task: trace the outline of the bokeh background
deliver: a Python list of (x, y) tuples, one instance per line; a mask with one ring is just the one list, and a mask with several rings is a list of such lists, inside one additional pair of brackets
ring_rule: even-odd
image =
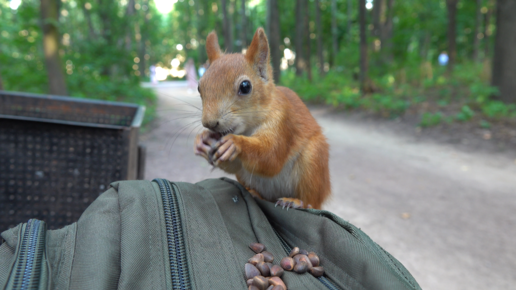
[[(516, 64), (514, 30), (516, 26), (514, 2), (506, 0), (432, 0), (410, 1), (380, 0), (299, 0), (295, 1), (227, 0), (223, 1), (187, 0), (0, 0), (0, 88), (6, 90), (56, 94), (110, 100), (136, 102), (147, 106), (147, 122), (153, 118), (156, 96), (151, 90), (140, 88), (140, 82), (149, 80), (151, 65), (155, 65), (158, 81), (184, 79), (187, 59), (192, 58), (197, 68), (206, 62), (205, 37), (212, 30), (217, 31), (222, 47), (228, 52), (242, 52), (250, 42), (257, 27), (264, 27), (268, 35), (276, 82), (293, 88), (306, 100), (327, 103), (340, 108), (372, 112), (387, 118), (395, 118), (410, 113), (415, 124), (423, 128), (466, 121), (482, 128), (496, 127), (491, 134), (503, 139), (512, 139), (508, 132), (496, 129), (499, 123), (513, 125), (516, 114), (515, 93)], [(439, 56), (445, 55), (446, 62), (439, 64)]]

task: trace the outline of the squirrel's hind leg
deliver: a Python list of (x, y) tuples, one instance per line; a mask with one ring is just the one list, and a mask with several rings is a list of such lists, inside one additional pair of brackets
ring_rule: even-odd
[(313, 207), (309, 204), (306, 206), (304, 206), (304, 204), (302, 200), (295, 198), (288, 198), (284, 197), (286, 198), (279, 198), (277, 201), (275, 206), (280, 206), (284, 209), (285, 208), (287, 208), (287, 211), (290, 208), (311, 208)]
[(263, 198), (256, 190), (246, 187), (245, 187), (246, 189), (254, 198), (261, 199), (263, 200)]

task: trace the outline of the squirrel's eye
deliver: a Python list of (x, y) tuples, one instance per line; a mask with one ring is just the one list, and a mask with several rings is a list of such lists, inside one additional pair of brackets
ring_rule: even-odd
[(239, 89), (239, 94), (244, 95), (248, 94), (251, 90), (251, 84), (250, 82), (246, 80), (241, 83)]

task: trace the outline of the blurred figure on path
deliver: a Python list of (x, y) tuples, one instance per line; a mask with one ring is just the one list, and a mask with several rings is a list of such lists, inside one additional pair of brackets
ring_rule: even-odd
[(195, 90), (197, 90), (197, 85), (198, 87), (197, 80), (197, 76), (195, 66), (193, 61), (190, 57), (187, 62), (185, 66), (186, 73), (187, 85), (190, 89)]
[(438, 58), (439, 64), (442, 66), (446, 66), (448, 62), (449, 58), (446, 51), (445, 51), (441, 52), (441, 53)]
[(199, 68), (198, 70), (199, 76), (200, 77), (202, 77), (206, 70), (205, 64), (202, 64)]
[(150, 67), (150, 80), (152, 84), (153, 85), (157, 85), (158, 82), (156, 74), (156, 67), (153, 63)]

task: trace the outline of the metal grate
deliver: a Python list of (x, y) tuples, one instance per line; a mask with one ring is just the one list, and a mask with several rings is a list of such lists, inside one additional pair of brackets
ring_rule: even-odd
[(58, 228), (76, 221), (88, 205), (115, 180), (135, 179), (138, 169), (138, 149), (137, 144), (138, 132), (144, 108), (132, 104), (92, 101), (69, 98), (19, 94), (0, 91), (0, 232), (21, 222), (34, 218), (46, 221), (50, 229)]

